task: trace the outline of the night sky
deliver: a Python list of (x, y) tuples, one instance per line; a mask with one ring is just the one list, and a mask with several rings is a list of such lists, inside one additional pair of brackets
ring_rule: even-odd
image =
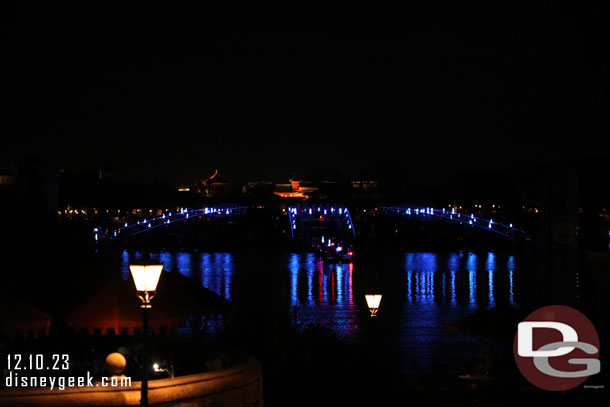
[(407, 172), (443, 173), (461, 169), (484, 170), (513, 170), (544, 162), (602, 159), (609, 153), (610, 35), (602, 5), (574, 2), (529, 2), (525, 8), (513, 2), (492, 6), (485, 2), (447, 5), (432, 1), (396, 8), (375, 2), (367, 7), (352, 5), (348, 8), (299, 2), (279, 7), (253, 2), (245, 7), (224, 2), (201, 2), (200, 8), (188, 8), (167, 2), (158, 7), (147, 3), (127, 6), (120, 2), (84, 2), (59, 6), (3, 5), (1, 44), (2, 127), (0, 162), (5, 167), (25, 155), (39, 155), (63, 169), (97, 168), (109, 161), (119, 176), (162, 177), (179, 184), (210, 175), (217, 167), (229, 178), (244, 180), (263, 178), (285, 180), (295, 171), (329, 169), (352, 175), (381, 160), (394, 161)]

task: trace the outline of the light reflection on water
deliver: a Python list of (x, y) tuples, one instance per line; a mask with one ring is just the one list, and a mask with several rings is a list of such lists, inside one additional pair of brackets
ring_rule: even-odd
[(289, 268), (291, 284), (290, 307), (300, 306), (323, 305), (353, 307), (352, 275), (354, 264), (326, 264), (320, 259), (311, 254), (293, 254), (289, 254)]
[(515, 258), (511, 255), (500, 256), (492, 252), (459, 252), (447, 254), (425, 253), (409, 253), (405, 254), (406, 290), (406, 299), (403, 304), (399, 321), (399, 327), (393, 345), (398, 350), (396, 359), (400, 369), (421, 373), (430, 373), (440, 368), (464, 369), (464, 360), (473, 360), (481, 346), (480, 339), (445, 332), (444, 325), (477, 310), (490, 308), (499, 305), (515, 305), (514, 300), (513, 272), (515, 268)]
[[(514, 255), (507, 255), (500, 259), (495, 253), (452, 253), (445, 255), (427, 252), (412, 252), (404, 254), (404, 265), (395, 264), (406, 274), (403, 301), (407, 310), (411, 305), (463, 309), (467, 310), (497, 306), (498, 297), (502, 299), (502, 303), (514, 305), (515, 288), (513, 275), (516, 265)], [(329, 320), (333, 317), (355, 319), (362, 310), (355, 305), (353, 285), (353, 275), (358, 272), (356, 264), (327, 264), (310, 253), (289, 253), (287, 257), (286, 267), (290, 290), (290, 307), (297, 307), (305, 319), (316, 323), (318, 318)], [(203, 286), (228, 299), (232, 299), (231, 288), (235, 278), (236, 254), (223, 253), (162, 252), (150, 255), (153, 259), (163, 262), (165, 270), (178, 272), (201, 282)], [(124, 278), (129, 278), (129, 261), (141, 258), (141, 252), (130, 253), (123, 251), (120, 268)]]
[[(409, 252), (382, 261), (386, 275), (397, 275), (401, 277), (381, 285), (383, 292), (395, 296), (392, 306), (396, 314), (396, 328), (391, 338), (386, 339), (399, 351), (398, 363), (402, 369), (425, 372), (436, 366), (459, 365), (464, 358), (471, 357), (472, 348), (465, 338), (444, 332), (443, 325), (475, 311), (501, 305), (514, 305), (518, 287), (514, 286), (514, 274), (519, 268), (516, 256), (491, 252), (460, 252), (447, 253)], [(358, 321), (367, 316), (361, 297), (366, 286), (354, 289), (356, 277), (376, 269), (382, 260), (376, 258), (369, 263), (328, 264), (308, 253), (272, 254), (272, 261), (262, 255), (250, 253), (208, 253), (162, 252), (151, 255), (155, 259), (163, 262), (165, 270), (175, 270), (198, 281), (204, 286), (220, 295), (237, 303), (246, 304), (257, 301), (257, 291), (272, 297), (273, 303), (291, 313), (295, 322), (302, 326), (312, 323), (324, 324), (331, 327), (338, 334), (349, 339), (357, 333)], [(129, 278), (129, 261), (141, 257), (140, 253), (124, 253), (121, 259), (121, 269), (124, 277)], [(258, 277), (268, 269), (272, 271), (266, 279)], [(447, 362), (448, 351), (453, 361)]]
[[(151, 254), (150, 257), (155, 260), (162, 262), (164, 266), (164, 271), (176, 271), (199, 282), (205, 287), (226, 298), (231, 300), (231, 287), (234, 270), (234, 254), (228, 253), (201, 253), (179, 252), (161, 252)], [(130, 278), (129, 263), (142, 257), (142, 253), (138, 252), (131, 254), (127, 251), (123, 251), (122, 255), (120, 268), (122, 277), (126, 279)]]
[[(514, 294), (512, 273), (514, 268), (514, 256), (509, 256), (501, 276), (495, 274), (496, 270), (502, 269), (497, 263), (495, 254), (491, 252), (484, 255), (485, 263), (481, 263), (482, 254), (469, 253), (465, 256), (454, 253), (449, 255), (445, 266), (439, 263), (439, 255), (432, 253), (406, 253), (405, 265), (407, 291), (406, 300), (413, 304), (419, 303), (436, 304), (447, 303), (468, 308), (480, 306), (485, 307), (492, 307), (496, 305), (496, 294), (508, 298), (508, 304), (514, 305)], [(508, 292), (504, 293), (497, 292), (503, 285), (496, 287), (496, 279), (506, 280)]]
[(343, 264), (326, 264), (320, 259), (311, 254), (292, 254), (288, 255), (288, 261), (290, 277), (290, 306), (298, 324), (306, 324), (313, 322), (331, 325), (340, 334), (349, 334), (355, 328), (356, 320), (361, 310), (354, 305), (353, 286), (353, 273), (354, 267), (353, 263)]
[[(199, 255), (200, 259), (200, 277), (203, 286), (230, 300), (231, 298), (231, 282), (234, 269), (234, 263), (233, 254), (227, 253), (203, 253)], [(186, 275), (183, 271), (179, 269), (180, 272)], [(196, 276), (195, 278), (199, 280)]]

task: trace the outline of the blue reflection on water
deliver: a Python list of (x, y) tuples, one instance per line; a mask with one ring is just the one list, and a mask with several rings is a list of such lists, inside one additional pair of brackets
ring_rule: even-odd
[(427, 303), (434, 302), (434, 273), (438, 268), (436, 255), (432, 253), (407, 253), (405, 262), (405, 266), (407, 274), (407, 300), (413, 303)]
[(313, 254), (290, 254), (288, 261), (288, 265), (290, 276), (290, 306), (325, 305), (353, 306), (352, 290), (352, 280), (353, 264), (325, 264), (320, 258), (315, 258)]
[(467, 263), (468, 278), (469, 284), (468, 283), (469, 291), (469, 302), (472, 307), (476, 304), (476, 291), (477, 287), (476, 283), (477, 265), (477, 256), (473, 253), (469, 253)]
[(297, 286), (298, 276), (300, 265), (301, 260), (299, 254), (294, 253), (289, 256), (289, 266), (291, 282), (290, 288), (291, 292), (290, 294), (291, 302), (291, 306), (295, 306), (298, 302), (297, 295)]
[(486, 268), (489, 275), (489, 291), (488, 300), (491, 307), (495, 306), (494, 287), (493, 279), (494, 277), (494, 272), (496, 267), (495, 260), (495, 253), (489, 252), (487, 257)]
[(514, 305), (514, 299), (513, 278), (513, 274), (515, 266), (514, 257), (513, 255), (508, 256), (507, 265), (509, 276), (509, 301), (511, 305)]
[(234, 263), (232, 254), (228, 253), (223, 253), (223, 279), (222, 281), (223, 285), (223, 289), (225, 297), (229, 299), (231, 298), (230, 289), (231, 285), (231, 281), (234, 270)]
[[(449, 257), (447, 263), (448, 271), (450, 274), (450, 278), (451, 282), (450, 287), (450, 300), (452, 304), (456, 304), (456, 274), (460, 267), (460, 257), (462, 257), (455, 253), (452, 253)], [(447, 294), (445, 291), (445, 297)]]
[(233, 254), (229, 253), (202, 253), (200, 256), (200, 275), (203, 286), (228, 299), (231, 299), (231, 282), (234, 269), (234, 263)]
[(121, 259), (120, 268), (121, 272), (121, 276), (124, 280), (125, 279), (129, 278), (130, 274), (129, 263), (130, 265), (130, 256), (129, 251), (125, 250), (122, 252)]
[[(151, 253), (150, 257), (155, 260), (162, 262), (164, 266), (164, 271), (177, 271), (186, 276), (200, 282), (203, 286), (228, 299), (231, 299), (231, 285), (234, 268), (234, 255), (230, 253), (203, 253), (198, 255), (187, 252), (162, 252), (158, 253)], [(121, 253), (120, 266), (121, 276), (125, 279), (130, 278), (129, 264), (135, 260), (142, 258), (142, 252), (135, 252), (131, 254), (126, 250)]]
[[(426, 252), (409, 252), (384, 264), (386, 276), (392, 276), (384, 290), (397, 292), (401, 300), (396, 304), (396, 334), (392, 339), (401, 355), (397, 361), (404, 369), (424, 373), (430, 370), (432, 366), (446, 366), (453, 363), (459, 368), (460, 361), (468, 359), (471, 348), (466, 337), (445, 332), (443, 326), (476, 310), (495, 306), (500, 303), (515, 304), (514, 274), (518, 268), (515, 256), (489, 252), (478, 253), (470, 252), (434, 253)], [(277, 295), (278, 303), (292, 308), (296, 324), (303, 326), (312, 322), (331, 325), (335, 332), (347, 338), (356, 337), (357, 320), (366, 316), (366, 309), (358, 305), (363, 299), (354, 299), (353, 276), (367, 275), (365, 264), (326, 264), (312, 254), (289, 253), (279, 265), (277, 278), (283, 281), (278, 287), (286, 287), (270, 291), (270, 295)], [(231, 289), (236, 278), (251, 291), (259, 289), (249, 284), (269, 284), (250, 274), (250, 270), (242, 270), (236, 275), (236, 265), (257, 261), (256, 255), (248, 254), (243, 263), (235, 263), (240, 254), (212, 253), (162, 252), (152, 256), (163, 262), (167, 271), (173, 269), (200, 282), (204, 286), (231, 300)], [(129, 262), (141, 257), (141, 253), (129, 253), (125, 250), (121, 256), (120, 271), (126, 279), (129, 275)], [(256, 301), (256, 295), (240, 296), (241, 300)], [(455, 349), (456, 355), (448, 359), (445, 349)], [(401, 280), (401, 285), (392, 283)], [(402, 273), (403, 278), (395, 277)]]
[(457, 253), (454, 253), (450, 254), (447, 264), (449, 269), (449, 270), (454, 271), (458, 270), (460, 267), (460, 255), (459, 257)]
[(464, 363), (472, 361), (474, 349), (480, 346), (472, 336), (449, 333), (444, 330), (445, 324), (454, 321), (482, 308), (488, 308), (496, 306), (500, 297), (509, 300), (510, 304), (514, 304), (513, 273), (515, 269), (515, 258), (511, 255), (506, 259), (492, 252), (481, 253), (463, 252), (445, 254), (425, 253), (405, 253), (404, 271), (406, 275), (406, 299), (398, 322), (399, 326), (395, 346), (400, 350), (397, 355), (396, 362), (400, 370), (421, 373), (431, 373), (440, 369), (460, 370), (465, 368)]
[[(498, 295), (514, 305), (515, 301), (514, 282), (515, 258), (512, 254), (504, 258), (504, 267), (500, 267), (495, 253), (487, 251), (484, 265), (479, 260), (480, 255), (470, 252), (466, 253), (456, 252), (445, 255), (427, 252), (411, 252), (405, 254), (404, 271), (406, 275), (406, 300), (408, 304), (448, 304), (454, 307), (470, 309), (497, 305)], [(354, 310), (354, 318), (359, 311), (354, 303), (352, 281), (355, 264), (328, 264), (311, 254), (290, 253), (287, 258), (290, 292), (290, 307), (316, 307), (325, 318), (330, 316), (321, 309), (330, 306)], [(234, 253), (216, 253), (160, 252), (150, 256), (164, 263), (164, 270), (175, 270), (202, 283), (206, 287), (231, 300), (231, 287), (235, 269)], [(130, 253), (124, 250), (121, 255), (120, 266), (122, 278), (130, 278), (129, 263), (143, 256), (140, 252)], [(315, 320), (315, 313), (308, 314)]]
[[(405, 259), (406, 285), (406, 301), (413, 304), (418, 303), (428, 304), (437, 303), (447, 303), (464, 306), (470, 309), (478, 307), (493, 307), (497, 305), (497, 295), (508, 298), (510, 304), (514, 304), (513, 278), (514, 268), (514, 256), (508, 256), (506, 270), (499, 270), (496, 254), (488, 251), (484, 265), (480, 261), (481, 256), (476, 253), (466, 253), (465, 262), (461, 261), (462, 255), (457, 253), (448, 254), (446, 262), (441, 261), (442, 255), (431, 253), (407, 253)], [(500, 278), (502, 284), (497, 285)]]
[(451, 275), (451, 303), (454, 304), (456, 303), (456, 283), (455, 279), (456, 273), (455, 271), (450, 271)]
[(346, 335), (354, 329), (356, 319), (359, 315), (359, 311), (353, 300), (352, 276), (354, 267), (352, 263), (344, 264), (327, 263), (311, 254), (289, 254), (288, 259), (288, 269), (290, 276), (290, 305), (293, 309), (297, 323), (303, 325), (313, 322), (330, 325), (338, 334)]
[(175, 262), (177, 270), (182, 274), (188, 277), (193, 277), (192, 268), (192, 255), (187, 252), (181, 252), (176, 254), (176, 262)]
[(151, 257), (163, 263), (163, 267), (165, 271), (173, 271), (175, 268), (175, 259), (176, 253), (162, 252), (156, 255), (151, 255)]

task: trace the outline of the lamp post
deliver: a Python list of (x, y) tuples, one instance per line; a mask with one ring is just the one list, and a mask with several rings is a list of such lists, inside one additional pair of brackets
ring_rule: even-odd
[(148, 365), (149, 361), (148, 338), (148, 312), (151, 307), (151, 300), (155, 295), (158, 282), (163, 268), (163, 264), (154, 263), (149, 258), (135, 264), (130, 264), (130, 269), (135, 285), (138, 296), (142, 302), (141, 306), (142, 310), (143, 324), (143, 367), (142, 378), (140, 407), (148, 407)]
[(369, 309), (371, 314), (370, 316), (372, 317), (376, 317), (377, 316), (377, 312), (379, 308), (382, 295), (380, 294), (366, 294), (365, 297)]

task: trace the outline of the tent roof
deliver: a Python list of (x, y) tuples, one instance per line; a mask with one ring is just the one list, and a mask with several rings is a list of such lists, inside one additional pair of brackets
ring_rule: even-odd
[[(219, 296), (187, 277), (177, 272), (162, 272), (160, 279), (156, 296), (152, 301), (152, 307), (149, 312), (149, 327), (154, 330), (158, 330), (163, 327), (169, 330), (179, 327), (189, 315), (197, 315), (227, 313), (231, 308), (231, 303), (223, 297)], [(133, 282), (116, 277), (110, 281), (88, 300), (69, 315), (66, 322), (71, 326), (78, 329), (101, 329), (103, 334), (112, 328), (118, 335), (125, 327), (131, 332), (142, 327), (142, 312)]]
[(32, 333), (35, 335), (42, 332), (48, 335), (51, 322), (51, 316), (25, 301), (5, 292), (0, 292), (0, 328), (11, 335)]
[[(141, 303), (132, 284), (118, 277), (113, 279), (67, 317), (67, 323), (77, 329), (101, 329), (104, 334), (110, 329), (114, 329), (115, 333), (119, 333), (121, 329), (126, 328), (130, 331), (142, 327), (142, 311), (140, 307)], [(149, 326), (156, 330), (162, 327), (170, 328), (179, 322), (177, 317), (173, 318), (169, 316), (159, 307), (152, 307), (149, 316)]]

